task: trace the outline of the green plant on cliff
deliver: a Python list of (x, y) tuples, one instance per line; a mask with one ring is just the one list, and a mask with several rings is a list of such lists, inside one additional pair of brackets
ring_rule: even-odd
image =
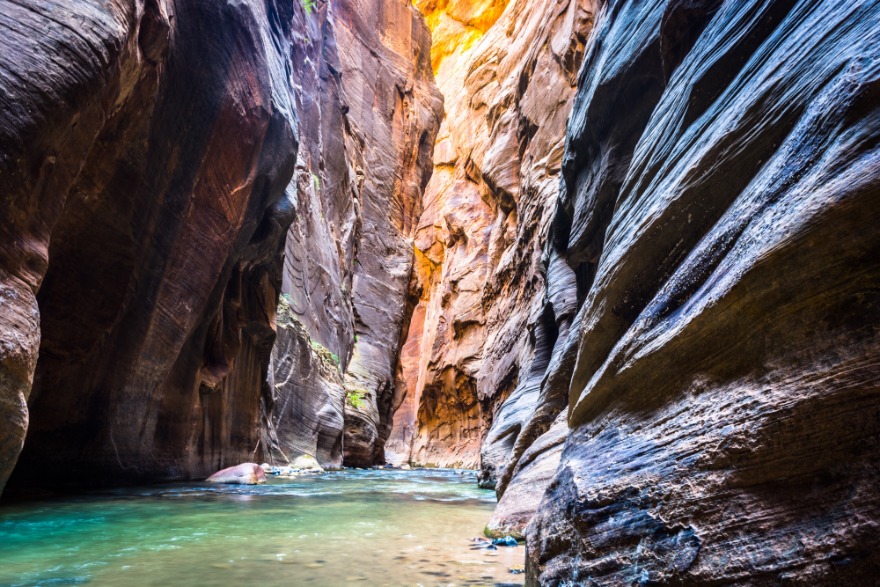
[(300, 0), (302, 6), (306, 13), (306, 14), (310, 15), (314, 11), (316, 7), (316, 0)]
[(352, 407), (356, 409), (361, 409), (366, 406), (366, 399), (368, 392), (362, 389), (353, 389), (346, 392), (346, 402)]
[(288, 293), (284, 293), (279, 296), (276, 312), (276, 325), (284, 327), (293, 327), (298, 331), (301, 338), (308, 341), (311, 349), (319, 360), (334, 367), (338, 368), (340, 364), (340, 360), (338, 356), (319, 342), (313, 339), (304, 326), (298, 319), (293, 310), (291, 297)]
[(329, 363), (335, 367), (339, 367), (339, 357), (317, 341), (310, 339), (310, 345), (312, 349), (318, 356), (322, 360), (326, 363)]
[(289, 294), (284, 293), (279, 296), (276, 312), (276, 324), (283, 326), (291, 326), (296, 320), (291, 303), (291, 298)]

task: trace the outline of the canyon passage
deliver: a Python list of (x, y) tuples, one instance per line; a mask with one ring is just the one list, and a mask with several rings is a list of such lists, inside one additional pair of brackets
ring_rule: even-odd
[(880, 565), (880, 2), (858, 0), (0, 0), (0, 583), (13, 585), (266, 583), (411, 585), (877, 585)]

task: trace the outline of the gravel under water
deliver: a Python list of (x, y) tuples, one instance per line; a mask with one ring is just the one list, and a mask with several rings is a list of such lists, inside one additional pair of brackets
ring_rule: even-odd
[(474, 472), (447, 470), (348, 470), (292, 479), (273, 479), (261, 486), (223, 486), (203, 484), (182, 484), (113, 490), (78, 497), (6, 505), (0, 508), (0, 586), (112, 585), (117, 586), (197, 586), (258, 585), (265, 587), (299, 585), (329, 587), (352, 585), (379, 586), (522, 586), (522, 576), (510, 572), (523, 565), (524, 547), (474, 548), (473, 538), (479, 536), (495, 505), (495, 492), (477, 489)]

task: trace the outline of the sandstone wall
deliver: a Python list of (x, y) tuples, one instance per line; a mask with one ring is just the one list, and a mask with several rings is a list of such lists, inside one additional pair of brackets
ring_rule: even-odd
[(27, 436), (13, 482), (49, 486), (194, 477), (253, 457), (258, 441), (259, 403), (272, 343), (276, 293), (281, 279), (280, 248), (290, 217), (290, 195), (284, 193), (294, 171), (297, 127), (286, 59), (291, 47), (292, 0), (157, 0), (0, 1), (0, 194), (0, 489), (5, 482)]
[[(555, 316), (545, 300), (542, 247), (547, 235), (558, 188), (566, 119), (575, 91), (577, 72), (592, 21), (592, 5), (582, 0), (438, 2), (417, 1), (434, 33), (432, 57), (438, 83), (445, 96), (446, 114), (434, 154), (434, 174), (425, 194), (425, 205), (416, 236), (416, 271), (410, 292), (416, 302), (401, 360), (398, 397), (401, 404), (386, 452), (390, 461), (449, 466), (484, 467), (486, 484), (493, 487), (501, 469), (510, 462), (514, 444), (529, 414), (538, 402), (540, 376), (547, 364), (562, 316)], [(563, 409), (560, 402), (550, 421)]]
[(294, 459), (301, 454), (311, 454), (327, 467), (346, 465), (369, 466), (384, 461), (382, 447), (390, 429), (394, 377), (407, 307), (407, 291), (413, 260), (412, 235), (422, 208), (422, 194), (431, 172), (431, 155), (442, 109), (442, 98), (434, 83), (430, 65), (431, 37), (419, 12), (404, 0), (334, 0), (319, 4), (296, 22), (297, 42), (291, 60), (302, 138), (296, 176), (295, 218), (286, 240), (282, 309), (266, 408), (268, 458), (276, 462)]
[[(0, 484), (6, 480), (28, 435), (14, 481), (17, 485), (61, 485), (197, 477), (242, 460), (284, 460), (307, 452), (329, 465), (341, 464), (343, 412), (348, 423), (348, 462), (367, 466), (382, 459), (381, 448), (390, 428), (393, 382), (412, 261), (411, 235), (418, 217), (442, 102), (430, 70), (430, 34), (419, 13), (403, 0), (351, 0), (306, 4), (292, 0), (241, 3), (149, 0), (102, 4), (4, 3), (4, 99), (0, 152), (3, 156), (4, 220), (0, 253), (4, 301), (0, 383)], [(276, 297), (283, 280), (284, 295), (274, 354)], [(296, 165), (297, 131), (303, 136)]]
[[(649, 3), (622, 0), (607, 2), (598, 13), (568, 128), (563, 170), (564, 183), (550, 237), (551, 249), (574, 274), (577, 310), (570, 337), (569, 367), (551, 365), (548, 379), (562, 372), (569, 390), (568, 435), (559, 467), (528, 532), (527, 580), (529, 585), (874, 585), (880, 568), (880, 400), (880, 295), (880, 6), (876, 2), (699, 0)], [(557, 287), (551, 270), (548, 289)]]

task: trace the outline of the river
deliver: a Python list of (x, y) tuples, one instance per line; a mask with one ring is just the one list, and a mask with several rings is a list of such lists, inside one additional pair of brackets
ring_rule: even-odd
[(293, 586), (340, 587), (348, 585), (381, 586), (521, 586), (523, 575), (510, 573), (523, 565), (523, 547), (474, 548), (473, 538), (481, 535), (495, 503), (494, 492), (477, 489), (474, 472), (447, 470), (349, 470), (293, 479), (273, 479), (261, 486), (221, 486), (196, 483), (109, 490), (78, 497), (9, 504), (0, 507), (0, 587), (90, 585), (179, 587), (184, 586)]

